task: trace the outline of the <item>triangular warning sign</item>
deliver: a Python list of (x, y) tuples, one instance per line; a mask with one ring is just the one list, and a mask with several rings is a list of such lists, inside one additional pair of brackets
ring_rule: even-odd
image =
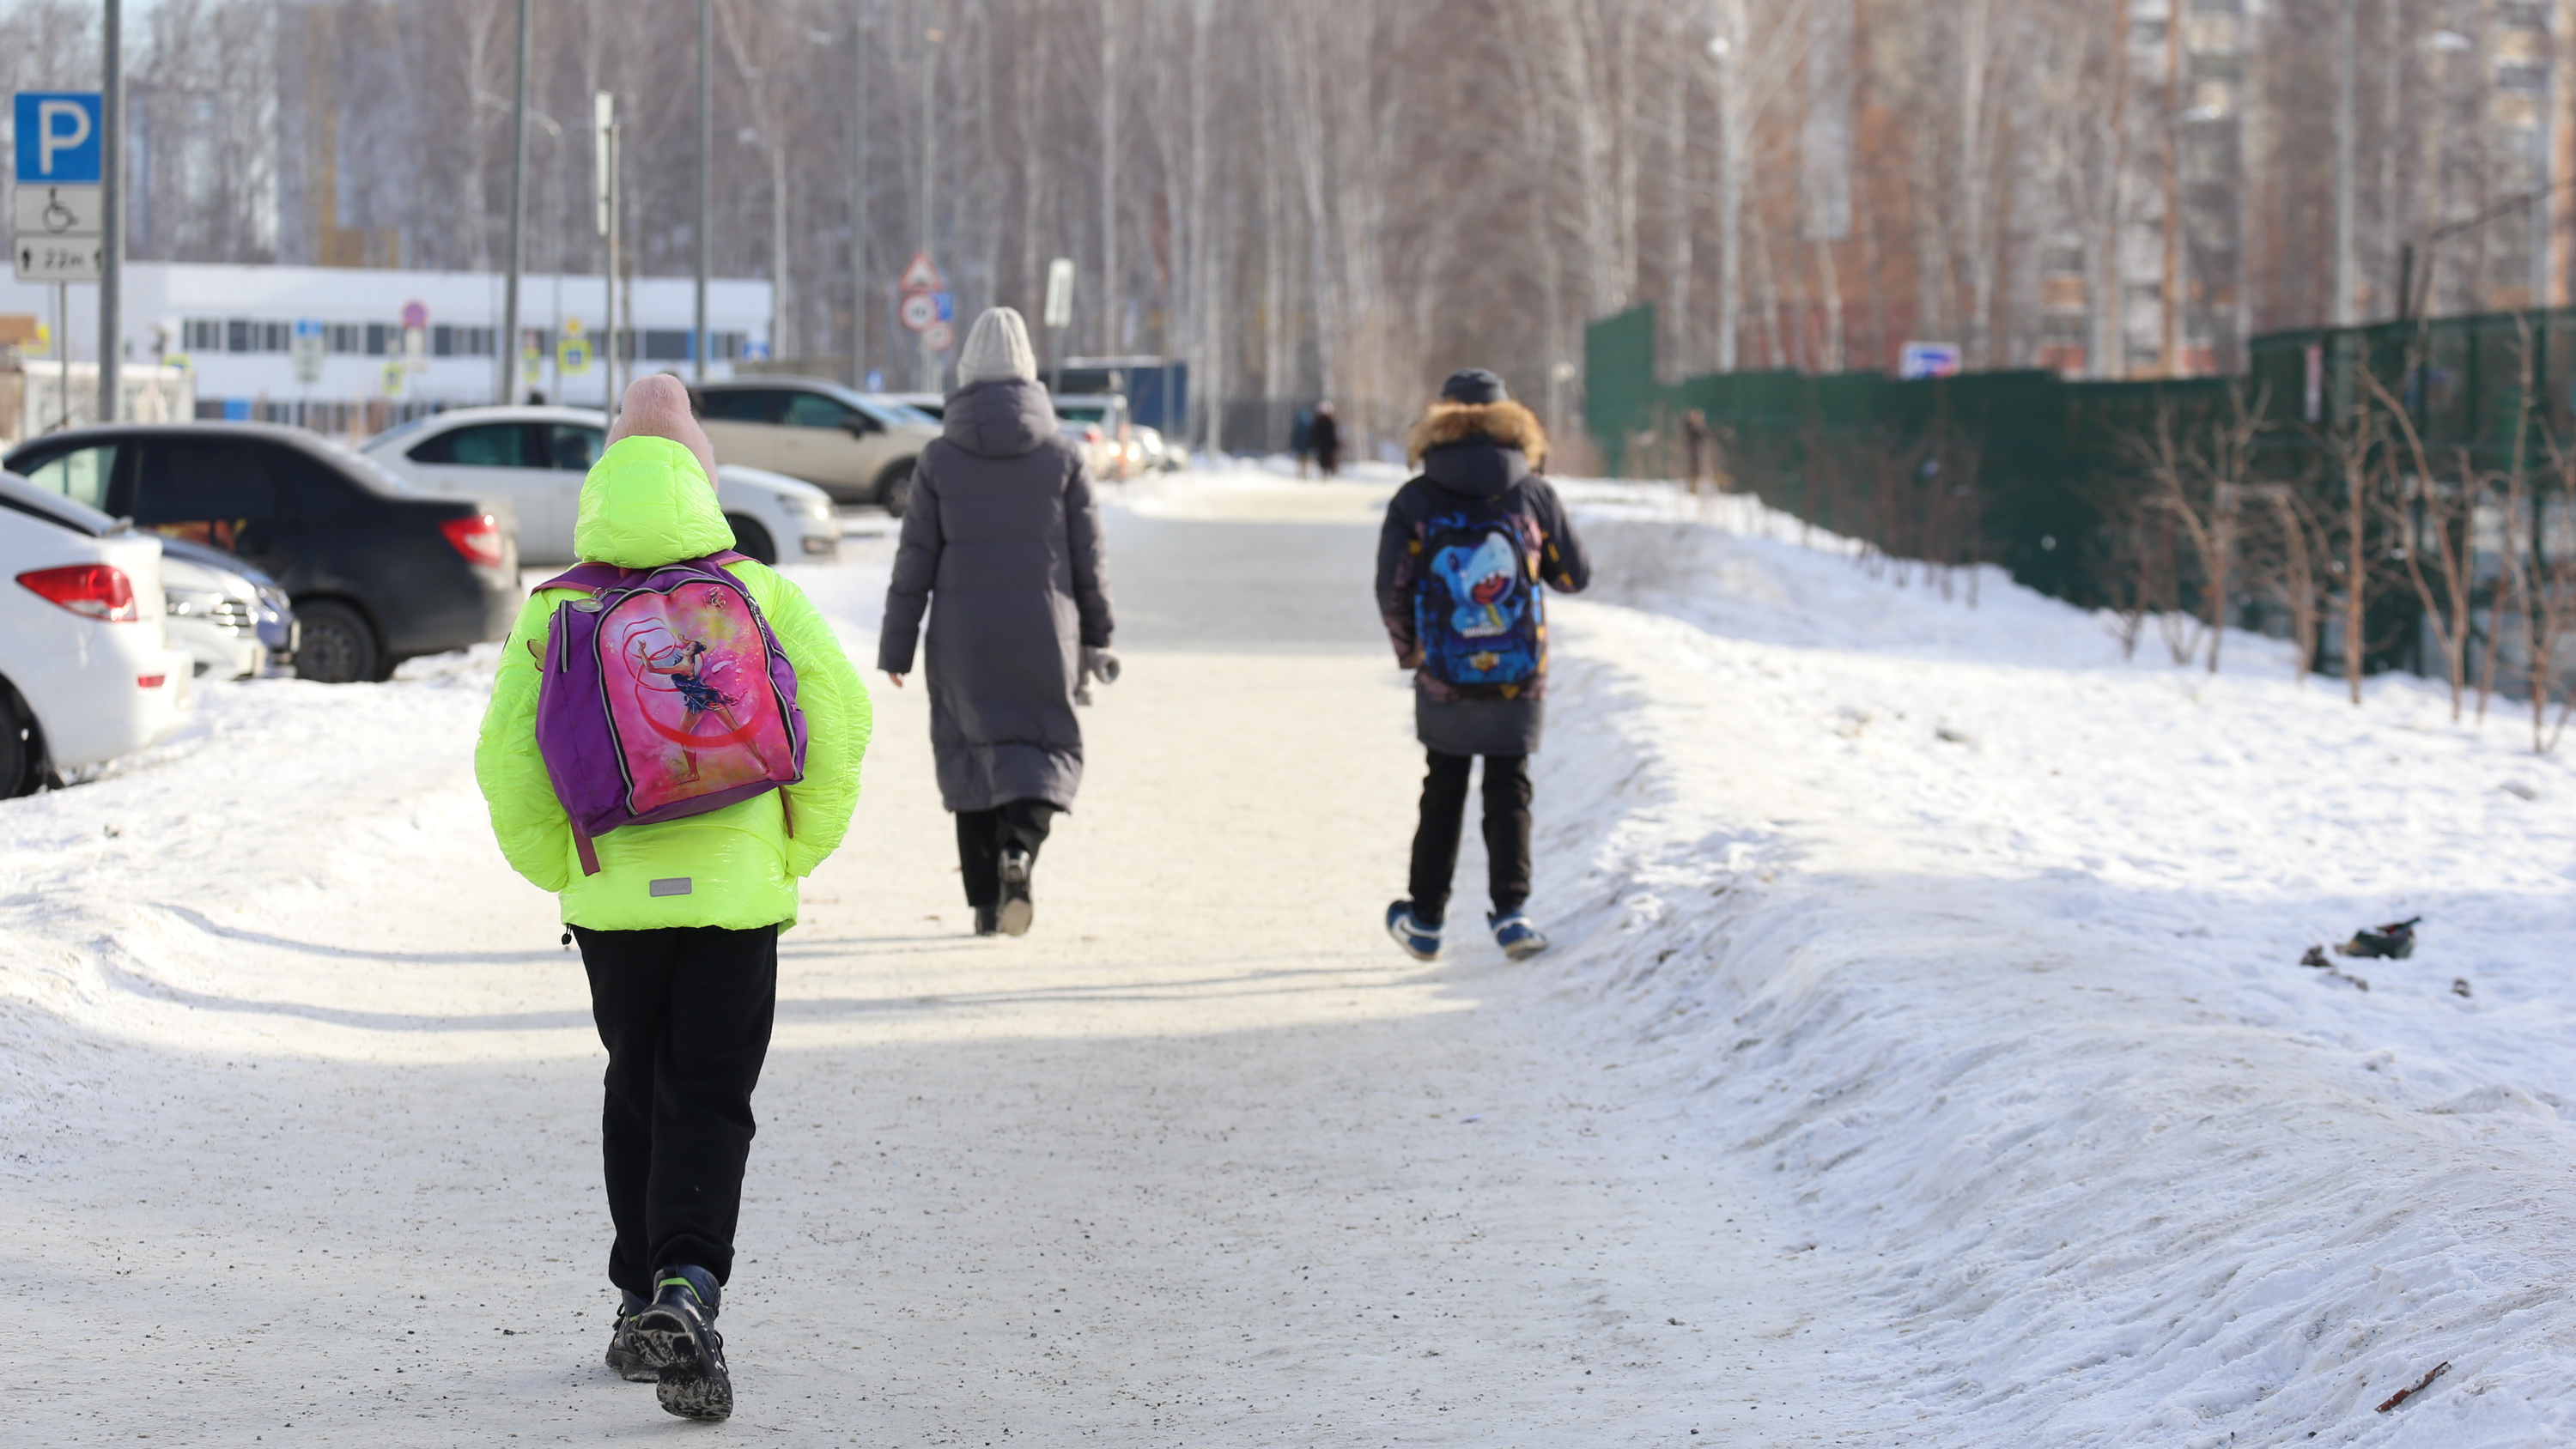
[(903, 273), (898, 289), (906, 293), (935, 292), (944, 289), (944, 281), (927, 250), (917, 253)]

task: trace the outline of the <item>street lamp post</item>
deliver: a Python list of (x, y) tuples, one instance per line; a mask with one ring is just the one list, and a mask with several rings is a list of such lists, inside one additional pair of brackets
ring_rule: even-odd
[(851, 174), (851, 231), (849, 261), (852, 290), (850, 353), (850, 385), (855, 389), (865, 386), (865, 345), (869, 290), (866, 269), (868, 216), (866, 161), (867, 135), (867, 52), (865, 44), (865, 0), (853, 12), (851, 35), (852, 61), (853, 127)]
[(516, 32), (506, 273), (502, 334), (499, 340), (499, 402), (505, 405), (515, 400), (518, 383), (520, 296), (523, 259), (524, 184), (527, 116), (527, 79), (530, 57), (529, 0), (517, 0)]
[(697, 177), (696, 220), (693, 228), (694, 276), (693, 366), (696, 380), (705, 381), (710, 340), (707, 305), (710, 252), (712, 129), (712, 0), (698, 0), (697, 107)]
[[(123, 225), (123, 98), (121, 52), (121, 0), (105, 0), (103, 31), (103, 63), (101, 115), (102, 176), (101, 209), (102, 245), (99, 348), (99, 421), (109, 424), (118, 420), (121, 401), (121, 287), (124, 244)], [(68, 358), (67, 329), (65, 338), (58, 340), (62, 356)]]
[[(921, 115), (922, 149), (920, 184), (920, 251), (926, 256), (933, 255), (935, 189), (934, 170), (936, 162), (935, 88), (939, 46), (945, 35), (934, 27), (925, 32), (926, 45), (921, 72)], [(925, 392), (940, 392), (940, 364), (925, 331), (918, 338), (918, 388)]]
[(613, 94), (604, 91), (594, 94), (595, 148), (596, 233), (605, 240), (603, 325), (598, 351), (604, 386), (604, 409), (613, 416), (621, 400), (617, 385), (617, 284), (619, 243), (618, 170), (618, 133)]

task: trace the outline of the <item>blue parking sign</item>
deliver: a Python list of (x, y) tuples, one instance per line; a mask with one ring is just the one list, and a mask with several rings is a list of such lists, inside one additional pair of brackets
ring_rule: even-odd
[(15, 178), (18, 184), (63, 184), (90, 185), (102, 183), (101, 96), (95, 92), (17, 92), (14, 97)]

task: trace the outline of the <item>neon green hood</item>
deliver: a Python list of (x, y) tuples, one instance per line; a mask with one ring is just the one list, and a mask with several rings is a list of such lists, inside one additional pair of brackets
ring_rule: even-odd
[(733, 548), (734, 537), (711, 485), (695, 456), (684, 445), (666, 438), (635, 436), (611, 444), (591, 468), (580, 491), (574, 542), (579, 559), (631, 569), (649, 567)]

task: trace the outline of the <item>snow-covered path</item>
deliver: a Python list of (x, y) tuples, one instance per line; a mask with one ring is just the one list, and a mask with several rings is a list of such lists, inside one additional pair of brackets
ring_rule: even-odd
[[(854, 842), (809, 885), (805, 924), (783, 944), (781, 1007), (726, 1322), (743, 1408), (718, 1437), (801, 1444), (1790, 1444), (1838, 1442), (1819, 1278), (1680, 1107), (1638, 1104), (1534, 974), (1477, 941), (1431, 972), (1396, 956), (1371, 919), (1399, 881), (1417, 767), (1402, 680), (1383, 660), (1366, 599), (1370, 490), (1242, 490), (1115, 520), (1128, 675), (1093, 712), (1090, 786), (1041, 866), (1039, 931), (1020, 943), (967, 939), (915, 692), (885, 690)], [(465, 762), (484, 673), (452, 661), (380, 689), (216, 688), (193, 737), (106, 782), (2, 807), (0, 1212), (22, 1227), (2, 1248), (20, 1329), (8, 1442), (442, 1444), (700, 1435), (603, 1370), (605, 1220), (595, 1186), (598, 1055), (576, 961), (556, 944), (550, 901), (507, 874), (490, 848)], [(855, 539), (850, 562), (803, 576), (865, 657), (886, 549)]]
[[(1559, 948), (1518, 966), (1472, 940), (1431, 971), (1396, 956), (1373, 922), (1399, 881), (1419, 758), (1365, 591), (1378, 486), (1291, 486), (1242, 473), (1130, 488), (1111, 526), (1129, 674), (1093, 711), (1091, 783), (1041, 867), (1039, 932), (1018, 943), (966, 939), (916, 693), (884, 690), (859, 827), (790, 936), (728, 1324), (744, 1409), (718, 1436), (804, 1444), (2174, 1446), (2503, 1449), (2567, 1443), (2576, 1412), (2576, 989), (2564, 952), (2576, 929), (2576, 766), (2531, 754), (2519, 723), (2457, 724), (2422, 681), (2376, 680), (2363, 711), (2241, 638), (2220, 678), (2120, 655), (2103, 623), (1984, 576), (1976, 599), (1859, 570), (1841, 545), (1732, 502), (1707, 513), (1652, 489), (1571, 488), (1600, 563), (1598, 596), (1552, 615), (1561, 671), (1539, 768), (1539, 907)], [(213, 687), (188, 737), (96, 784), (0, 806), (0, 1215), (21, 1343), (0, 1442), (439, 1443), (698, 1435), (595, 1366), (606, 1328), (595, 1132), (599, 1051), (548, 901), (499, 866), (465, 764), (489, 664), (448, 658), (381, 688)], [(872, 640), (887, 546), (800, 575), (862, 653)], [(2304, 947), (2421, 912), (2414, 958), (2301, 968)], [(2439, 1363), (2449, 1372), (2395, 1412), (2376, 1407)]]

